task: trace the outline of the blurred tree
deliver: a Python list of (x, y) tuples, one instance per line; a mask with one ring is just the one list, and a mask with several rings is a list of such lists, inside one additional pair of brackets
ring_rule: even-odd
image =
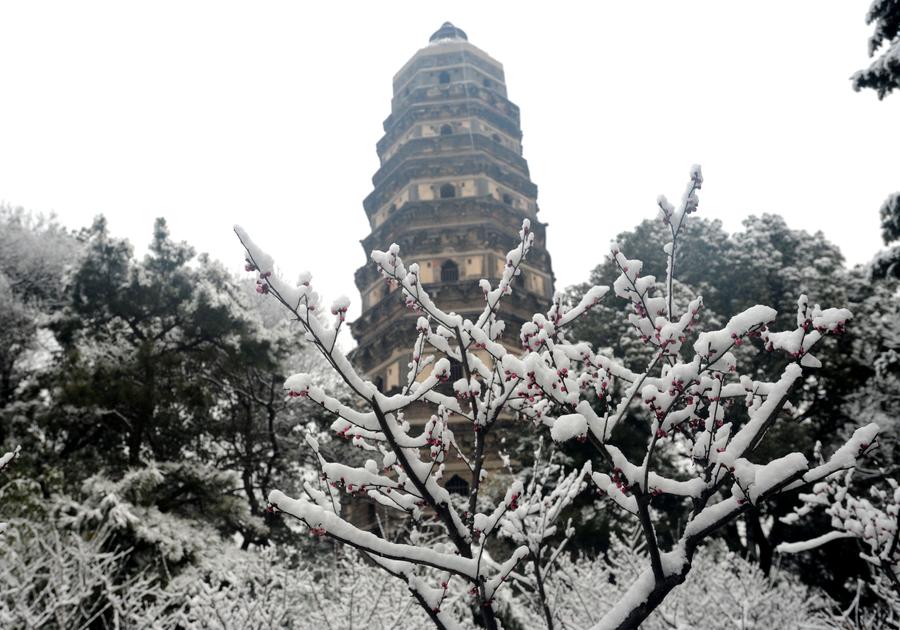
[[(78, 260), (81, 247), (75, 237), (59, 225), (54, 218), (37, 215), (6, 205), (0, 205), (0, 411), (12, 403), (17, 390), (33, 373), (37, 365), (48, 360), (48, 352), (54, 347), (50, 338), (45, 332), (50, 320), (65, 302), (65, 279), (68, 268)], [(0, 423), (0, 445), (5, 439), (5, 430)]]

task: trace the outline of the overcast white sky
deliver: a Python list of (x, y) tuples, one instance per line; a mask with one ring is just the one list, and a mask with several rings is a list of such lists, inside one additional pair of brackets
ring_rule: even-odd
[(378, 164), (374, 148), (390, 106), (392, 76), (445, 20), (450, 20), (468, 32), (470, 41), (504, 63), (510, 98), (521, 107), (525, 154), (536, 183), (559, 287), (582, 281), (607, 250), (609, 239), (654, 213), (657, 194), (679, 198), (691, 163), (702, 163), (707, 181), (701, 194), (701, 214), (720, 218), (731, 231), (750, 213), (778, 212), (795, 228), (822, 231), (842, 248), (850, 263), (865, 262), (879, 247), (878, 208), (887, 194), (900, 189), (900, 94), (879, 103), (873, 93), (853, 93), (847, 77), (866, 63), (866, 2), (805, 1), (558, 3), (491, 2), (230, 3), (10, 2), (0, 3), (0, 200), (42, 212), (55, 211), (64, 223), (77, 228), (105, 213), (115, 234), (129, 238), (141, 250), (147, 244), (154, 216), (166, 216), (175, 236), (237, 267), (242, 258), (230, 225), (240, 223), (292, 273), (309, 268), (326, 300), (342, 292), (358, 303), (352, 272), (366, 261), (358, 242), (369, 230), (361, 204)]

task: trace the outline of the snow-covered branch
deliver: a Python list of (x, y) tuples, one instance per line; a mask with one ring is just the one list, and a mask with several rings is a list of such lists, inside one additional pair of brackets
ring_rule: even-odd
[[(721, 328), (701, 329), (702, 296), (674, 296), (680, 237), (689, 215), (698, 210), (702, 173), (693, 166), (683, 199), (677, 208), (661, 197), (658, 206), (671, 238), (664, 246), (668, 275), (660, 293), (655, 277), (641, 275), (643, 262), (629, 258), (619, 245), (612, 245), (609, 264), (618, 272), (611, 293), (629, 305), (625, 319), (651, 357), (645, 366), (633, 365), (569, 337), (572, 326), (610, 293), (609, 287), (594, 286), (573, 306), (556, 294), (546, 313), (536, 313), (518, 332), (522, 350), (513, 352), (499, 316), (502, 299), (510, 293), (535, 240), (529, 220), (522, 223), (518, 245), (507, 253), (505, 269), (497, 286), (481, 280), (485, 306), (474, 320), (440, 309), (423, 283), (417, 265), (404, 262), (398, 244), (372, 254), (372, 260), (406, 305), (419, 314), (406, 382), (397, 394), (387, 395), (358, 373), (335, 345), (349, 302), (343, 297), (333, 302), (330, 322), (305, 273), (294, 287), (274, 274), (274, 261), (236, 227), (246, 251), (248, 271), (256, 271), (259, 292), (271, 296), (287, 308), (357, 400), (347, 405), (315, 385), (309, 374), (292, 375), (284, 385), (289, 398), (308, 398), (335, 417), (331, 429), (368, 455), (364, 464), (327, 460), (316, 450), (321, 476), (331, 496), (307, 486), (305, 497), (291, 498), (276, 490), (270, 496), (271, 507), (302, 521), (313, 534), (327, 536), (365, 552), (387, 572), (404, 580), (415, 598), (440, 628), (437, 611), (447, 588), (435, 586), (446, 573), (467, 584), (486, 628), (498, 628), (494, 606), (507, 576), (537, 592), (549, 626), (554, 618), (544, 591), (546, 577), (572, 533), (558, 521), (589, 479), (628, 519), (637, 518), (649, 562), (615, 606), (597, 623), (596, 628), (636, 628), (689, 573), (694, 555), (712, 532), (782, 492), (823, 481), (838, 471), (850, 469), (876, 439), (877, 425), (863, 427), (827, 462), (811, 467), (805, 453), (796, 452), (761, 462), (758, 448), (780, 416), (789, 413), (791, 395), (822, 362), (813, 354), (826, 337), (842, 334), (852, 314), (844, 308), (822, 308), (800, 294), (795, 326), (783, 331), (772, 330), (777, 312), (760, 304), (736, 314)], [(590, 441), (597, 459), (578, 470), (565, 470), (552, 463), (534, 471), (524, 487), (488, 469), (492, 431), (500, 421), (518, 418), (545, 428), (554, 442)], [(356, 525), (338, 509), (337, 493), (409, 515), (414, 529), (406, 542), (395, 542)], [(684, 526), (673, 546), (664, 550), (656, 533), (654, 499), (667, 494), (684, 507)], [(616, 444), (624, 418), (643, 412), (646, 447), (638, 459)], [(458, 453), (470, 474), (468, 501), (454, 500), (443, 481), (446, 459)], [(741, 367), (740, 359), (755, 351), (778, 353), (780, 370), (765, 380), (758, 371)], [(499, 534), (521, 546), (504, 558), (491, 559), (485, 545)], [(414, 404), (431, 408), (430, 420), (413, 424), (405, 416)], [(662, 453), (682, 456), (673, 473), (661, 470)], [(484, 480), (493, 474), (504, 488), (486, 497)], [(464, 447), (453, 433), (470, 426), (475, 438)], [(449, 383), (452, 363), (457, 361), (462, 375)], [(516, 569), (527, 557), (531, 569)]]
[[(529, 551), (524, 546), (500, 562), (482, 562), (488, 537), (497, 536), (499, 519), (515, 508), (523, 489), (512, 483), (502, 501), (489, 512), (481, 513), (477, 508), (489, 500), (481, 491), (488, 451), (488, 434), (500, 419), (514, 416), (527, 385), (504, 369), (508, 362), (518, 361), (499, 340), (505, 324), (497, 318), (501, 300), (513, 292), (513, 282), (535, 241), (529, 220), (522, 224), (519, 244), (507, 253), (507, 264), (496, 288), (481, 280), (486, 305), (474, 322), (439, 308), (424, 287), (415, 264), (406, 266), (395, 244), (385, 252), (373, 251), (372, 258), (388, 282), (396, 284), (406, 305), (420, 313), (407, 383), (400, 394), (386, 395), (357, 373), (334, 343), (349, 302), (340, 297), (331, 308), (334, 321), (325, 321), (320, 297), (310, 287), (310, 275), (306, 273), (294, 287), (274, 273), (274, 260), (255, 244), (242, 228), (234, 228), (246, 250), (247, 270), (256, 272), (258, 291), (279, 301), (303, 327), (307, 339), (315, 345), (338, 375), (357, 396), (356, 404), (345, 404), (315, 385), (310, 374), (294, 374), (284, 385), (289, 399), (309, 399), (334, 416), (331, 430), (371, 456), (362, 466), (324, 459), (313, 440), (308, 439), (318, 458), (321, 476), (331, 493), (341, 492), (353, 499), (363, 499), (408, 515), (421, 530), (439, 522), (445, 539), (427, 544), (396, 543), (357, 526), (336, 508), (340, 500), (306, 484), (304, 497), (291, 498), (276, 490), (268, 497), (272, 508), (297, 518), (315, 535), (327, 536), (363, 551), (396, 577), (402, 576), (418, 601), (438, 625), (432, 593), (420, 583), (432, 570), (454, 574), (469, 582), (487, 628), (497, 627), (492, 603), (500, 585)], [(456, 454), (466, 463), (471, 475), (467, 509), (461, 510), (443, 484), (445, 463), (450, 454)], [(552, 315), (561, 327), (572, 322), (600, 298), (597, 292), (572, 311), (556, 302)], [(452, 416), (470, 424), (475, 434), (475, 444), (467, 453), (454, 436)], [(424, 402), (432, 407), (434, 415), (423, 425), (412, 426), (405, 418), (406, 409)], [(463, 376), (451, 384), (456, 397), (446, 396), (442, 386), (449, 381), (452, 360), (461, 363)], [(547, 382), (548, 389), (561, 387)]]
[[(798, 523), (813, 511), (820, 510), (830, 517), (833, 530), (809, 540), (780, 544), (775, 550), (784, 553), (800, 553), (819, 547), (837, 539), (852, 538), (860, 542), (860, 557), (872, 567), (874, 575), (872, 589), (882, 598), (896, 605), (900, 604), (900, 484), (896, 479), (886, 478), (884, 486), (873, 485), (869, 489), (869, 497), (859, 496), (854, 492), (852, 468), (843, 474), (838, 474), (850, 466), (840, 466), (841, 460), (850, 456), (846, 450), (838, 450), (829, 461), (818, 466), (816, 479), (823, 479), (812, 486), (811, 492), (800, 494), (802, 505), (780, 520), (789, 524)], [(853, 448), (864, 452), (873, 446), (873, 435), (857, 435)]]

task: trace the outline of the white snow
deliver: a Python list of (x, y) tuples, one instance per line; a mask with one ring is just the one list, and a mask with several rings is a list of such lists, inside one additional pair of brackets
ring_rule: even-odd
[(564, 442), (574, 438), (582, 438), (586, 436), (587, 432), (587, 419), (580, 413), (562, 415), (555, 420), (551, 428), (551, 437), (556, 442)]
[(825, 534), (806, 541), (791, 543), (780, 543), (776, 548), (776, 552), (787, 553), (798, 553), (810, 550), (816, 548), (833, 540), (855, 537), (851, 533), (836, 531), (832, 531)]

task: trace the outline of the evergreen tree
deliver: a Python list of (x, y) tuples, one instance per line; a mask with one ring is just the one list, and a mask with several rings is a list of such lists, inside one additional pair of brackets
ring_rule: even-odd
[(284, 371), (281, 364), (289, 350), (283, 336), (265, 329), (248, 302), (247, 290), (222, 267), (170, 237), (164, 220), (157, 220), (147, 256), (136, 261), (129, 243), (111, 236), (102, 217), (82, 234), (86, 254), (72, 273), (66, 309), (52, 326), (62, 350), (58, 365), (52, 374), (53, 401), (41, 418), (52, 452), (38, 464), (38, 475), (47, 486), (79, 495), (82, 481), (100, 470), (107, 479), (116, 480), (148, 467), (162, 472), (159, 479), (135, 504), (210, 524), (224, 534), (241, 533), (246, 544), (268, 540), (264, 497), (274, 480), (293, 487), (292, 477), (302, 473), (291, 428), (299, 421), (300, 409), (288, 416), (281, 389)]
[(876, 57), (869, 67), (854, 74), (851, 79), (855, 90), (868, 88), (876, 90), (880, 100), (900, 86), (900, 0), (873, 0), (866, 17), (866, 22), (874, 25), (874, 31), (869, 40), (868, 52), (870, 57)]

